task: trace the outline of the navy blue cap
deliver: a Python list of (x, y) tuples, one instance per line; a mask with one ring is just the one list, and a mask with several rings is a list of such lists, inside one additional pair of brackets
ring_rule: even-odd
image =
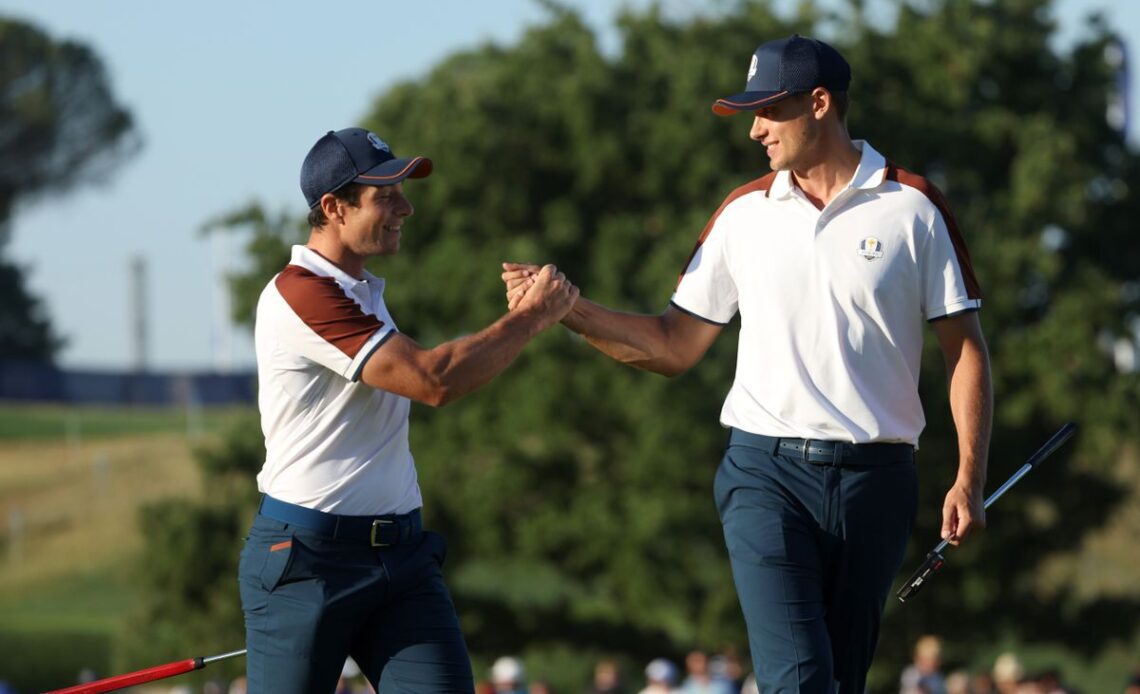
[(424, 157), (397, 158), (388, 145), (372, 132), (362, 128), (347, 128), (337, 131), (330, 131), (316, 142), (305, 157), (300, 173), (300, 184), (310, 210), (316, 206), (324, 194), (332, 192), (351, 182), (377, 186), (392, 185), (409, 177), (420, 178), (428, 176), (433, 168), (431, 160)]
[(850, 83), (851, 73), (849, 64), (833, 47), (821, 41), (794, 34), (788, 38), (767, 42), (758, 47), (751, 59), (745, 91), (716, 101), (711, 109), (718, 115), (729, 115), (742, 111), (753, 111), (772, 104), (792, 95), (810, 92), (817, 87), (823, 87), (833, 92), (846, 92)]

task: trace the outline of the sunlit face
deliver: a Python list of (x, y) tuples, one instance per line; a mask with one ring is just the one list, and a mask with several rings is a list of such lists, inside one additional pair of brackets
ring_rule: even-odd
[(819, 138), (819, 123), (813, 112), (813, 95), (807, 94), (789, 97), (754, 112), (754, 119), (749, 138), (764, 145), (770, 161), (770, 166), (773, 171), (804, 169), (811, 164), (812, 151)]
[(388, 186), (366, 186), (361, 193), (358, 206), (343, 204), (342, 211), (344, 223), (340, 233), (340, 240), (349, 251), (361, 257), (396, 254), (399, 250), (403, 221), (414, 213), (414, 208), (404, 193), (401, 182)]

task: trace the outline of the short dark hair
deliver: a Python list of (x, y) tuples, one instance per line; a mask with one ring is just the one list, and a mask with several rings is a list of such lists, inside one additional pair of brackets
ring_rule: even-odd
[[(334, 197), (352, 206), (359, 206), (360, 197), (366, 184), (351, 182), (331, 192)], [(308, 223), (311, 228), (320, 228), (324, 227), (328, 220), (320, 204), (310, 209), (307, 219)]]

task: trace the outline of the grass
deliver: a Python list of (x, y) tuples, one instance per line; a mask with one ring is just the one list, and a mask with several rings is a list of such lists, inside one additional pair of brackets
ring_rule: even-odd
[(196, 436), (205, 432), (216, 431), (236, 413), (250, 411), (246, 408), (230, 407), (209, 409), (169, 407), (161, 408), (127, 407), (32, 405), (0, 403), (0, 442), (28, 440), (63, 441), (73, 444), (92, 438), (99, 439), (134, 434), (169, 433), (182, 433)]
[(129, 573), (121, 566), (80, 570), (71, 575), (59, 577), (13, 595), (5, 594), (0, 599), (0, 612), (5, 630), (26, 633), (69, 631), (111, 634), (118, 628), (123, 618), (135, 605)]
[[(134, 558), (142, 542), (137, 509), (145, 503), (172, 496), (198, 496), (200, 471), (193, 457), (193, 446), (207, 442), (235, 412), (230, 410), (204, 412), (188, 433), (185, 413), (159, 410), (103, 409), (48, 407), (22, 408), (7, 406), (0, 409), (4, 432), (0, 437), (0, 584), (0, 620), (6, 624), (16, 618), (27, 625), (41, 618), (89, 625), (100, 620), (101, 604), (110, 599), (116, 613), (126, 600), (107, 589)], [(66, 596), (73, 607), (53, 616), (48, 606)], [(63, 434), (64, 422), (78, 422), (71, 436)]]
[(198, 472), (187, 437), (176, 434), (153, 434), (108, 438), (77, 445), (31, 441), (7, 442), (0, 452), (0, 518), (8, 519), (5, 539), (6, 569), (0, 577), (0, 594), (13, 594), (89, 568), (111, 567), (124, 561), (139, 547), (138, 505), (170, 495), (196, 495)]
[(22, 406), (0, 405), (0, 679), (8, 678), (24, 691), (38, 691), (52, 683), (65, 684), (83, 665), (107, 675), (118, 640), (138, 606), (138, 595), (131, 584), (145, 527), (138, 516), (141, 505), (167, 497), (200, 497), (200, 472), (193, 454), (195, 446), (209, 443), (237, 415), (249, 409), (228, 408), (191, 412), (175, 409), (155, 409)]

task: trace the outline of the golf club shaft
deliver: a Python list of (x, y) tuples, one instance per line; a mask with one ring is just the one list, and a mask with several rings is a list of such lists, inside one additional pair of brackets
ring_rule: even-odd
[(99, 694), (113, 691), (127, 687), (167, 678), (188, 672), (204, 668), (206, 664), (233, 657), (245, 655), (246, 650), (238, 650), (223, 654), (206, 657), (200, 657), (173, 662), (62, 689), (50, 691), (46, 694)]
[[(1076, 426), (1072, 423), (1067, 423), (1059, 430), (1004, 483), (984, 501), (983, 508), (987, 509), (1041, 461), (1049, 455), (1072, 436), (1076, 430)], [(949, 545), (949, 541), (943, 540), (931, 551), (938, 555)]]
[[(983, 508), (987, 509), (1031, 470), (1070, 438), (1076, 432), (1076, 425), (1070, 422), (1065, 424), (1004, 483), (984, 501)], [(927, 554), (923, 563), (911, 576), (896, 595), (902, 602), (917, 593), (920, 587), (937, 571), (944, 565), (945, 560), (942, 553), (950, 544), (948, 540), (942, 540)]]

